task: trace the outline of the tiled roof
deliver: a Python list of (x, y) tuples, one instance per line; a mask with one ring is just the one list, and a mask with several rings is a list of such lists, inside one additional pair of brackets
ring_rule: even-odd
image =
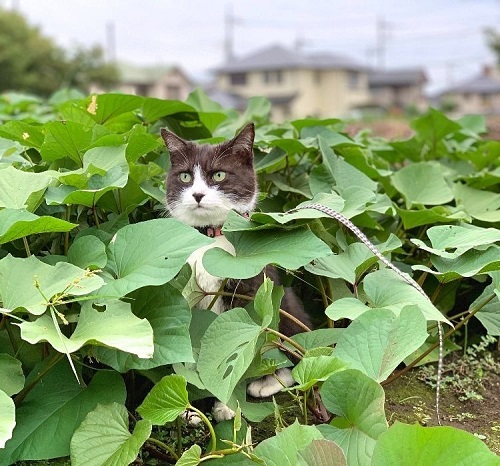
[(500, 80), (489, 76), (482, 75), (478, 76), (446, 89), (440, 93), (442, 94), (463, 93), (472, 93), (486, 95), (491, 94), (495, 94), (500, 93)]
[(428, 81), (424, 71), (420, 68), (408, 68), (406, 69), (382, 70), (372, 71), (368, 76), (369, 87), (371, 88), (389, 86), (404, 86), (424, 84)]
[(235, 58), (218, 68), (216, 72), (223, 73), (227, 73), (244, 72), (266, 70), (291, 69), (303, 68), (316, 69), (342, 69), (358, 71), (364, 70), (367, 68), (346, 56), (328, 53), (323, 53), (305, 54), (285, 47), (280, 45), (273, 45), (257, 51), (240, 58)]

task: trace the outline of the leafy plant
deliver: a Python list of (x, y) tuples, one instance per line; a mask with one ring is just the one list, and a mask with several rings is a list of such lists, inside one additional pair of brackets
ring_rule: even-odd
[[(85, 98), (63, 90), (45, 103), (27, 96), (10, 94), (0, 97), (0, 362), (0, 464), (70, 455), (74, 464), (128, 464), (141, 455), (157, 456), (165, 464), (327, 464), (332, 457), (339, 464), (387, 464), (405, 444), (404, 461), (418, 463), (423, 442), (429, 458), (441, 462), (440, 444), (480, 459), (484, 465), (498, 462), (477, 437), (447, 427), (424, 430), (414, 426), (386, 424), (383, 386), (420, 361), (434, 360), (436, 322), (455, 324), (446, 328), (446, 337), (476, 318), (489, 336), (500, 334), (500, 263), (498, 226), (500, 219), (500, 142), (483, 139), (484, 121), (479, 116), (453, 121), (434, 109), (413, 121), (414, 137), (400, 142), (370, 137), (365, 131), (349, 138), (341, 120), (304, 119), (278, 124), (269, 121), (270, 104), (263, 98), (252, 98), (242, 116), (219, 106), (197, 90), (184, 102), (117, 94), (93, 95)], [(165, 125), (185, 138), (212, 143), (228, 138), (247, 121), (256, 121), (255, 163), (261, 188), (260, 210), (247, 219), (231, 213), (223, 232), (236, 249), (236, 256), (211, 248), (204, 257), (204, 266), (211, 274), (237, 279), (254, 276), (269, 262), (279, 267), (284, 284), (296, 287), (318, 328), (288, 338), (278, 332), (282, 289), (266, 279), (255, 297), (242, 297), (249, 305), (218, 314), (189, 308), (206, 294), (193, 283), (186, 261), (191, 252), (214, 241), (192, 228), (164, 216), (164, 176), (170, 163), (158, 133)], [(286, 391), (298, 408), (299, 421), (286, 425), (277, 402), (253, 402), (246, 397), (247, 382), (289, 364), (286, 354), (299, 361), (292, 373), (298, 385)], [(351, 220), (387, 259), (415, 278), (432, 300), (428, 299), (380, 260), (349, 230), (323, 212), (306, 208), (314, 203), (330, 208)], [(210, 437), (207, 449), (157, 434), (166, 430), (180, 431), (180, 417), (186, 409), (196, 409)], [(216, 396), (236, 412), (235, 421), (214, 427), (209, 417), (195, 405), (197, 398)], [(279, 422), (278, 432), (254, 446), (251, 425), (274, 413)]]

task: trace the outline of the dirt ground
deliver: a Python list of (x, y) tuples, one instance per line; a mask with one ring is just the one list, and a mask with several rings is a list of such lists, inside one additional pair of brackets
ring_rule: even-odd
[[(388, 139), (405, 139), (409, 138), (413, 135), (413, 131), (409, 125), (409, 121), (402, 118), (388, 118), (379, 121), (365, 122), (358, 122), (349, 124), (347, 128), (347, 133), (353, 135), (364, 129), (370, 129), (373, 135), (382, 137)], [(487, 122), (488, 134), (484, 136), (489, 139), (493, 139), (500, 140), (500, 115), (487, 116)]]
[[(483, 401), (472, 400), (460, 401), (456, 395), (449, 389), (441, 390), (440, 401), (440, 409), (441, 425), (451, 426), (465, 430), (481, 438), (493, 452), (500, 455), (500, 375), (490, 374), (483, 385), (482, 391)], [(413, 423), (417, 422), (425, 426), (438, 426), (435, 410), (435, 390), (417, 378), (417, 370), (414, 370), (385, 387), (386, 397), (386, 413), (389, 424), (393, 423), (397, 420), (407, 423)]]

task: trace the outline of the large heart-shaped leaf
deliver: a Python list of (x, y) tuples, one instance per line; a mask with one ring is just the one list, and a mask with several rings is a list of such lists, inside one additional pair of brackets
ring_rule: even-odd
[(156, 425), (163, 425), (167, 422), (173, 421), (190, 406), (186, 386), (186, 378), (174, 374), (163, 377), (153, 388), (148, 394), (141, 405), (137, 409), (138, 413), (145, 419)]
[(52, 180), (51, 176), (43, 172), (39, 173), (27, 172), (9, 166), (0, 170), (0, 207), (5, 207), (15, 209), (26, 209), (30, 211), (37, 207), (42, 197), (45, 190)]
[(400, 363), (410, 354), (421, 346), (425, 341), (428, 335), (426, 321), (419, 308), (413, 305), (404, 307), (397, 317), (391, 310), (381, 309), (373, 309), (363, 314), (353, 321), (345, 331), (339, 337), (335, 350), (335, 356), (346, 362), (352, 369), (358, 369), (379, 382), (385, 380)]
[(71, 465), (76, 466), (102, 466), (125, 465), (132, 463), (138, 455), (141, 447), (151, 434), (151, 422), (144, 420), (139, 420), (135, 425), (133, 433), (128, 432), (128, 413), (126, 407), (117, 403), (106, 405), (98, 405), (93, 411), (89, 412), (75, 432), (71, 440)]
[(384, 410), (384, 391), (378, 383), (361, 372), (354, 369), (350, 369), (343, 371), (337, 372), (325, 381), (320, 391), (322, 399), (327, 409), (338, 416), (328, 425), (317, 426), (325, 438), (333, 441), (342, 448), (349, 464), (362, 466), (371, 464), (371, 458), (378, 438), (388, 427)]
[(7, 441), (11, 439), (14, 428), (16, 424), (15, 415), (15, 406), (13, 401), (4, 391), (0, 390), (0, 412), (2, 415), (0, 418), (0, 449), (4, 448)]
[[(132, 311), (138, 318), (147, 319), (153, 330), (154, 353), (149, 359), (143, 359), (129, 351), (126, 346), (120, 351), (112, 348), (96, 347), (93, 351), (98, 360), (121, 372), (126, 372), (132, 369), (138, 369), (145, 370), (164, 365), (177, 363), (194, 361), (189, 330), (192, 312), (182, 296), (181, 292), (169, 284), (155, 287), (144, 287), (130, 294)], [(123, 331), (122, 335), (134, 335)]]
[(156, 219), (125, 226), (117, 232), (108, 247), (108, 258), (111, 262), (111, 267), (117, 279), (107, 283), (98, 294), (121, 297), (138, 288), (150, 285), (161, 285), (171, 280), (180, 270), (191, 253), (199, 247), (210, 244), (213, 240), (203, 235), (196, 230), (174, 219)]
[[(332, 254), (330, 248), (309, 230), (298, 229), (281, 231), (267, 230), (259, 231), (227, 232), (226, 237), (236, 248), (236, 257), (224, 250), (217, 248), (207, 251), (203, 258), (203, 265), (209, 273), (216, 276), (243, 279), (258, 275), (267, 264), (277, 264), (284, 268), (295, 270), (314, 259)], [(288, 253), (293, 250), (293, 254)]]
[(402, 168), (392, 176), (392, 182), (394, 186), (404, 197), (408, 208), (414, 205), (420, 204), (427, 205), (439, 205), (449, 203), (453, 198), (453, 194), (451, 188), (444, 177), (442, 166), (435, 162), (421, 162), (412, 164)]
[(263, 330), (261, 326), (256, 324), (250, 317), (244, 308), (236, 308), (220, 314), (209, 327), (202, 338), (198, 362), (198, 369), (201, 379), (208, 390), (223, 402), (227, 403), (235, 387), (251, 363), (256, 353), (256, 347), (258, 339)]
[(96, 342), (134, 354), (141, 358), (151, 358), (153, 354), (153, 331), (147, 319), (139, 319), (131, 312), (129, 303), (117, 301), (107, 303), (106, 310), (101, 312), (93, 309), (91, 305), (86, 305), (82, 307), (76, 328), (69, 339), (61, 333), (60, 329), (55, 327), (54, 320), (48, 315), (44, 315), (33, 321), (20, 324), (22, 339), (32, 344), (42, 341), (47, 341), (58, 351), (64, 353), (74, 353), (83, 346), (92, 342)]
[[(6, 447), (2, 452), (2, 465), (24, 459), (47, 459), (70, 455), (70, 441), (74, 431), (80, 424), (84, 417), (100, 403), (109, 403), (116, 402), (121, 404), (125, 402), (126, 392), (123, 380), (119, 374), (106, 371), (97, 372), (88, 387), (78, 384), (66, 361), (61, 361), (44, 376), (40, 382), (29, 393), (17, 410), (16, 417), (17, 422), (12, 439), (7, 442)], [(48, 433), (50, 433), (50, 441), (46, 441)], [(42, 368), (36, 367), (35, 374)]]
[(300, 425), (296, 420), (292, 425), (284, 429), (275, 436), (262, 441), (254, 450), (255, 455), (264, 460), (267, 466), (297, 466), (297, 460), (299, 452), (304, 449), (314, 441), (322, 438), (321, 434), (316, 427)]
[(467, 465), (498, 466), (500, 462), (499, 458), (493, 453), (488, 448), (480, 439), (468, 432), (447, 426), (431, 427), (422, 427), (418, 423), (410, 425), (397, 422), (378, 438), (373, 457), (373, 466), (383, 466), (395, 464), (399, 466), (422, 466), (435, 465), (446, 466)]
[(5, 353), (0, 353), (0, 390), (10, 396), (17, 393), (22, 390), (25, 380), (21, 362), (17, 359)]
[(78, 225), (55, 217), (49, 216), (44, 216), (40, 217), (23, 209), (18, 209), (6, 208), (0, 211), (0, 244), (2, 244), (34, 234), (53, 232), (63, 232), (70, 231)]

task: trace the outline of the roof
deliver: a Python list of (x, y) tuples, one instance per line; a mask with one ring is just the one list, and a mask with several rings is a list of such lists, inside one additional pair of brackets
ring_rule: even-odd
[(443, 94), (462, 93), (460, 94), (471, 93), (480, 94), (484, 95), (500, 93), (500, 79), (499, 79), (482, 74), (480, 75), (465, 81), (457, 85), (451, 87), (441, 92), (441, 96)]
[(368, 79), (369, 87), (372, 88), (376, 87), (397, 86), (407, 86), (423, 84), (427, 82), (427, 78), (423, 69), (419, 68), (407, 68), (405, 69), (381, 70), (375, 70), (368, 74)]
[(189, 82), (189, 80), (183, 71), (178, 67), (174, 65), (141, 66), (132, 65), (131, 63), (118, 62), (118, 68), (120, 75), (120, 80), (125, 83), (133, 83), (148, 84), (156, 82), (168, 73), (176, 72), (181, 73)]
[(312, 69), (340, 69), (360, 71), (367, 69), (365, 67), (349, 57), (328, 53), (321, 53), (307, 54), (284, 47), (280, 45), (273, 45), (239, 58), (234, 58), (217, 69), (217, 73), (229, 73), (270, 70), (307, 68)]

